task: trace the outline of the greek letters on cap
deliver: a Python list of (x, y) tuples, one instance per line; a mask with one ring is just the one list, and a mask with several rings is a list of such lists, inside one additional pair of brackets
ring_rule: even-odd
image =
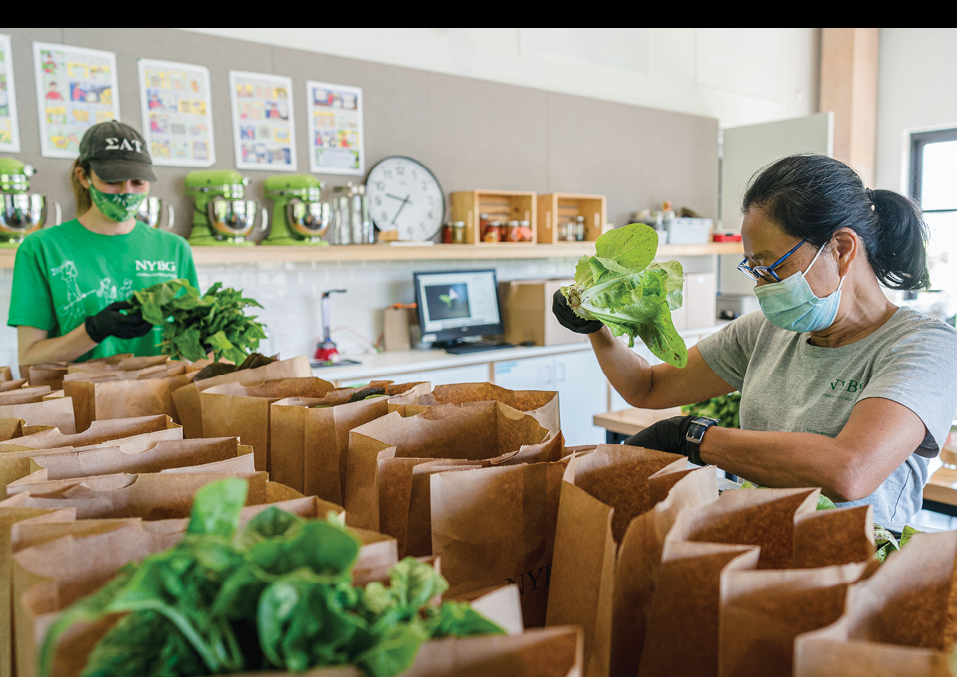
[(142, 152), (142, 145), (141, 141), (135, 139), (131, 141), (125, 138), (121, 140), (117, 137), (107, 137), (105, 140), (107, 144), (104, 150), (125, 150), (134, 151), (133, 145), (135, 145), (135, 152)]

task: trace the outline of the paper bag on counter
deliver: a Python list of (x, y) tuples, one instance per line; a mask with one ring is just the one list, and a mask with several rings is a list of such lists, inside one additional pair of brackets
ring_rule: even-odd
[(432, 553), (442, 559), (442, 572), (450, 584), (449, 594), (454, 595), (508, 582), (517, 585), (522, 597), (523, 618), (527, 627), (544, 626), (560, 491), (567, 459), (556, 462), (493, 467), (439, 473), (430, 476)]
[(238, 436), (243, 443), (253, 447), (257, 470), (270, 471), (270, 405), (274, 402), (291, 397), (321, 398), (336, 389), (333, 384), (316, 377), (284, 378), (261, 382), (231, 382), (208, 388), (200, 393), (204, 436)]
[(498, 402), (475, 402), (477, 403), (438, 405), (408, 419), (394, 412), (350, 431), (346, 483), (345, 507), (348, 525), (379, 531), (379, 510), (377, 484), (378, 454), (390, 447), (396, 447), (395, 458), (412, 458), (485, 460), (518, 450), (524, 445), (539, 444), (547, 438), (548, 432), (532, 417)]
[(23, 393), (34, 389), (25, 389), (0, 394), (0, 419), (11, 418), (18, 418), (23, 419), (26, 426), (49, 426), (57, 428), (65, 434), (71, 434), (75, 432), (75, 421), (72, 400), (68, 397), (57, 398), (44, 401), (44, 395), (50, 392), (48, 387), (42, 387), (44, 392), (27, 395), (27, 401), (18, 403), (5, 401), (5, 396), (20, 397), (19, 393)]
[(875, 551), (873, 508), (869, 505), (850, 508), (828, 509), (797, 515), (795, 519), (792, 569), (813, 568), (869, 561), (873, 559)]
[(648, 488), (654, 507), (631, 522), (619, 547), (614, 584), (610, 665), (610, 675), (633, 677), (637, 674), (648, 627), (655, 590), (657, 586), (665, 540), (681, 511), (706, 505), (718, 499), (717, 479), (714, 468), (704, 467), (692, 470), (658, 473), (648, 479)]
[[(0, 502), (0, 507), (10, 507), (53, 509), (76, 508), (77, 519), (139, 517), (149, 521), (185, 517), (189, 515), (194, 495), (202, 486), (226, 477), (236, 477), (235, 473), (170, 473), (164, 472), (135, 475), (111, 475), (80, 479), (70, 488), (57, 493), (34, 495), (28, 492), (19, 493)], [(267, 503), (266, 472), (237, 475), (250, 483), (247, 504)]]
[(396, 448), (390, 447), (380, 452), (377, 457), (377, 491), (379, 506), (379, 529), (397, 539), (401, 555), (419, 557), (432, 555), (430, 476), (442, 472), (489, 467), (560, 461), (564, 456), (564, 439), (560, 433), (539, 444), (523, 446), (518, 450), (491, 459), (481, 460), (414, 458), (395, 458)]
[[(269, 416), (270, 440), (270, 475), (272, 479), (297, 489), (308, 495), (315, 495), (341, 505), (344, 501), (347, 466), (349, 431), (387, 414), (388, 410), (388, 397), (382, 397), (348, 403), (349, 396), (359, 390), (352, 388), (332, 391), (322, 398), (294, 397), (281, 399), (271, 404)], [(404, 394), (427, 394), (432, 386), (428, 383), (383, 385), (388, 396)]]
[(0, 381), (0, 393), (24, 388), (27, 383), (28, 379), (19, 379), (15, 380)]
[(63, 381), (64, 394), (72, 398), (78, 432), (84, 432), (94, 420), (119, 419), (166, 413), (178, 422), (178, 414), (172, 398), (172, 392), (190, 382), (194, 374), (186, 374), (183, 366), (170, 370), (164, 365), (137, 371), (91, 371), (68, 374)]
[(0, 418), (0, 442), (3, 442), (22, 437), (23, 433), (23, 420), (19, 418)]
[(268, 381), (284, 378), (312, 377), (312, 370), (307, 356), (303, 355), (289, 360), (278, 360), (258, 368), (238, 371), (189, 383), (173, 392), (173, 399), (187, 438), (197, 438), (206, 436), (203, 429), (203, 418), (199, 393), (209, 388), (227, 383), (252, 383)]
[(678, 472), (687, 469), (687, 457), (623, 445), (599, 445), (594, 452), (570, 459), (562, 484), (548, 602), (547, 625), (580, 625), (584, 632), (585, 675), (608, 675), (609, 665), (615, 563), (617, 550), (631, 521), (652, 508), (654, 499), (662, 500), (664, 496), (652, 496), (648, 483), (650, 477), (658, 473)]
[(431, 394), (421, 397), (403, 397), (395, 402), (403, 404), (414, 404), (432, 406), (444, 404), (461, 404), (471, 402), (496, 401), (529, 414), (538, 420), (545, 429), (554, 434), (560, 430), (560, 422), (558, 400), (558, 393), (553, 391), (514, 391), (489, 383), (466, 383), (436, 386)]
[(20, 404), (41, 402), (44, 396), (52, 392), (50, 386), (37, 386), (22, 388), (12, 391), (0, 392), (0, 407)]
[(0, 382), (12, 380), (12, 369), (8, 366), (0, 366)]
[[(250, 447), (238, 444), (237, 438), (206, 438), (197, 440), (160, 441), (155, 445), (137, 453), (127, 453), (119, 446), (105, 446), (91, 449), (45, 454), (31, 457), (31, 468), (35, 471), (6, 485), (8, 495), (25, 491), (33, 493), (49, 493), (60, 490), (52, 483), (80, 478), (120, 473), (153, 473), (171, 469), (185, 469), (238, 458), (253, 453)], [(253, 472), (250, 458), (240, 466), (234, 466), (238, 472)]]
[(68, 367), (67, 363), (43, 363), (31, 365), (25, 367), (30, 386), (49, 386), (54, 390), (62, 389), (62, 383), (64, 378), (68, 372)]
[(808, 569), (727, 571), (722, 575), (720, 597), (719, 676), (724, 677), (790, 677), (793, 668), (794, 640), (798, 635), (830, 625), (842, 615), (848, 587), (872, 573), (878, 566), (877, 561), (873, 561)]
[(690, 675), (697, 677), (718, 676), (718, 664), (720, 580), (723, 572), (753, 569), (758, 565), (759, 548), (751, 546), (672, 541), (666, 539), (638, 672), (639, 677)]
[(0, 452), (27, 449), (49, 449), (59, 447), (86, 447), (110, 441), (152, 433), (163, 433), (151, 439), (157, 440), (166, 439), (183, 439), (182, 426), (176, 423), (166, 414), (132, 418), (96, 421), (85, 432), (66, 434), (57, 429), (49, 429), (33, 433), (24, 431), (24, 436), (19, 438), (9, 446), (0, 444)]
[(955, 583), (955, 559), (957, 555), (957, 532), (946, 532), (915, 535), (901, 551), (894, 554), (868, 579), (849, 588), (842, 617), (831, 626), (799, 636), (795, 642), (795, 677), (887, 677), (905, 675), (912, 677), (948, 677), (952, 674), (948, 666), (957, 637), (957, 587)]

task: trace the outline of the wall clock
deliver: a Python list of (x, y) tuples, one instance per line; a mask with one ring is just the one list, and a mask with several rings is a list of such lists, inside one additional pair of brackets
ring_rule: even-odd
[(445, 201), (443, 191), (438, 181), (430, 170), (418, 161), (404, 156), (391, 156), (382, 160), (371, 169), (366, 179), (366, 189), (369, 199), (371, 214), (376, 226), (383, 232), (395, 232), (396, 239), (417, 241), (430, 240), (439, 232), (445, 217)]

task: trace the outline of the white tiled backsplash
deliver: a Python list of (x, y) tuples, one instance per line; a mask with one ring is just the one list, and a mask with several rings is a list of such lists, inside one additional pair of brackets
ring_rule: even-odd
[[(260, 344), (261, 353), (286, 355), (313, 354), (316, 340), (322, 332), (320, 309), (321, 292), (344, 287), (348, 292), (331, 296), (332, 336), (343, 354), (364, 353), (370, 346), (358, 336), (374, 343), (382, 332), (384, 308), (396, 302), (409, 303), (414, 301), (412, 272), (469, 269), (496, 268), (499, 280), (554, 278), (573, 275), (576, 261), (573, 257), (529, 260), (498, 260), (491, 262), (482, 260), (315, 263), (270, 263), (197, 266), (201, 290), (205, 291), (213, 282), (220, 281), (226, 287), (242, 289), (247, 296), (260, 302), (265, 308), (257, 313), (267, 327), (268, 338)], [(0, 317), (4, 323), (0, 330), (0, 365), (17, 366), (17, 334), (15, 328), (7, 327), (12, 278), (12, 269), (0, 269)]]

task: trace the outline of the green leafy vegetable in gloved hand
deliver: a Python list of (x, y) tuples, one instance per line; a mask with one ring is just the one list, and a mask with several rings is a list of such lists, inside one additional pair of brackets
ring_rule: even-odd
[(683, 274), (681, 265), (676, 260), (659, 263), (653, 261), (657, 249), (658, 235), (652, 228), (643, 224), (631, 224), (602, 234), (596, 242), (596, 256), (583, 256), (576, 267), (574, 284), (561, 289), (575, 314), (583, 319), (599, 321), (609, 327), (615, 336), (628, 335), (629, 347), (633, 347), (635, 337), (639, 337), (658, 358), (680, 368), (687, 364), (687, 349), (673, 324), (671, 312), (682, 306)]
[(740, 428), (740, 410), (741, 392), (735, 392), (691, 405), (685, 405), (681, 407), (682, 413), (698, 416), (702, 416), (718, 420), (718, 426), (728, 428)]
[(245, 307), (263, 307), (254, 300), (242, 297), (242, 292), (215, 283), (202, 295), (184, 279), (177, 279), (134, 292), (130, 300), (131, 306), (130, 312), (140, 312), (145, 321), (164, 328), (164, 338), (160, 345), (163, 353), (175, 359), (184, 358), (193, 361), (204, 359), (211, 350), (217, 361), (224, 358), (238, 364), (258, 348), (260, 340), (266, 337), (263, 325), (245, 314)]
[(241, 479), (227, 479), (209, 484), (197, 493), (185, 536), (174, 547), (123, 567), (112, 582), (70, 607), (54, 622), (41, 645), (38, 675), (51, 676), (58, 638), (76, 622), (93, 622), (115, 613), (127, 613), (101, 640), (91, 653), (82, 677), (130, 676), (180, 677), (275, 669), (297, 672), (328, 665), (357, 665), (368, 677), (389, 677), (409, 669), (421, 644), (434, 638), (504, 633), (501, 628), (462, 603), (449, 602), (435, 607), (430, 602), (448, 588), (447, 582), (430, 566), (408, 557), (389, 570), (389, 585), (371, 583), (363, 589), (352, 585), (352, 569), (359, 557), (360, 541), (332, 514), (325, 520), (308, 520), (270, 506), (239, 529), (240, 515), (249, 486)]

